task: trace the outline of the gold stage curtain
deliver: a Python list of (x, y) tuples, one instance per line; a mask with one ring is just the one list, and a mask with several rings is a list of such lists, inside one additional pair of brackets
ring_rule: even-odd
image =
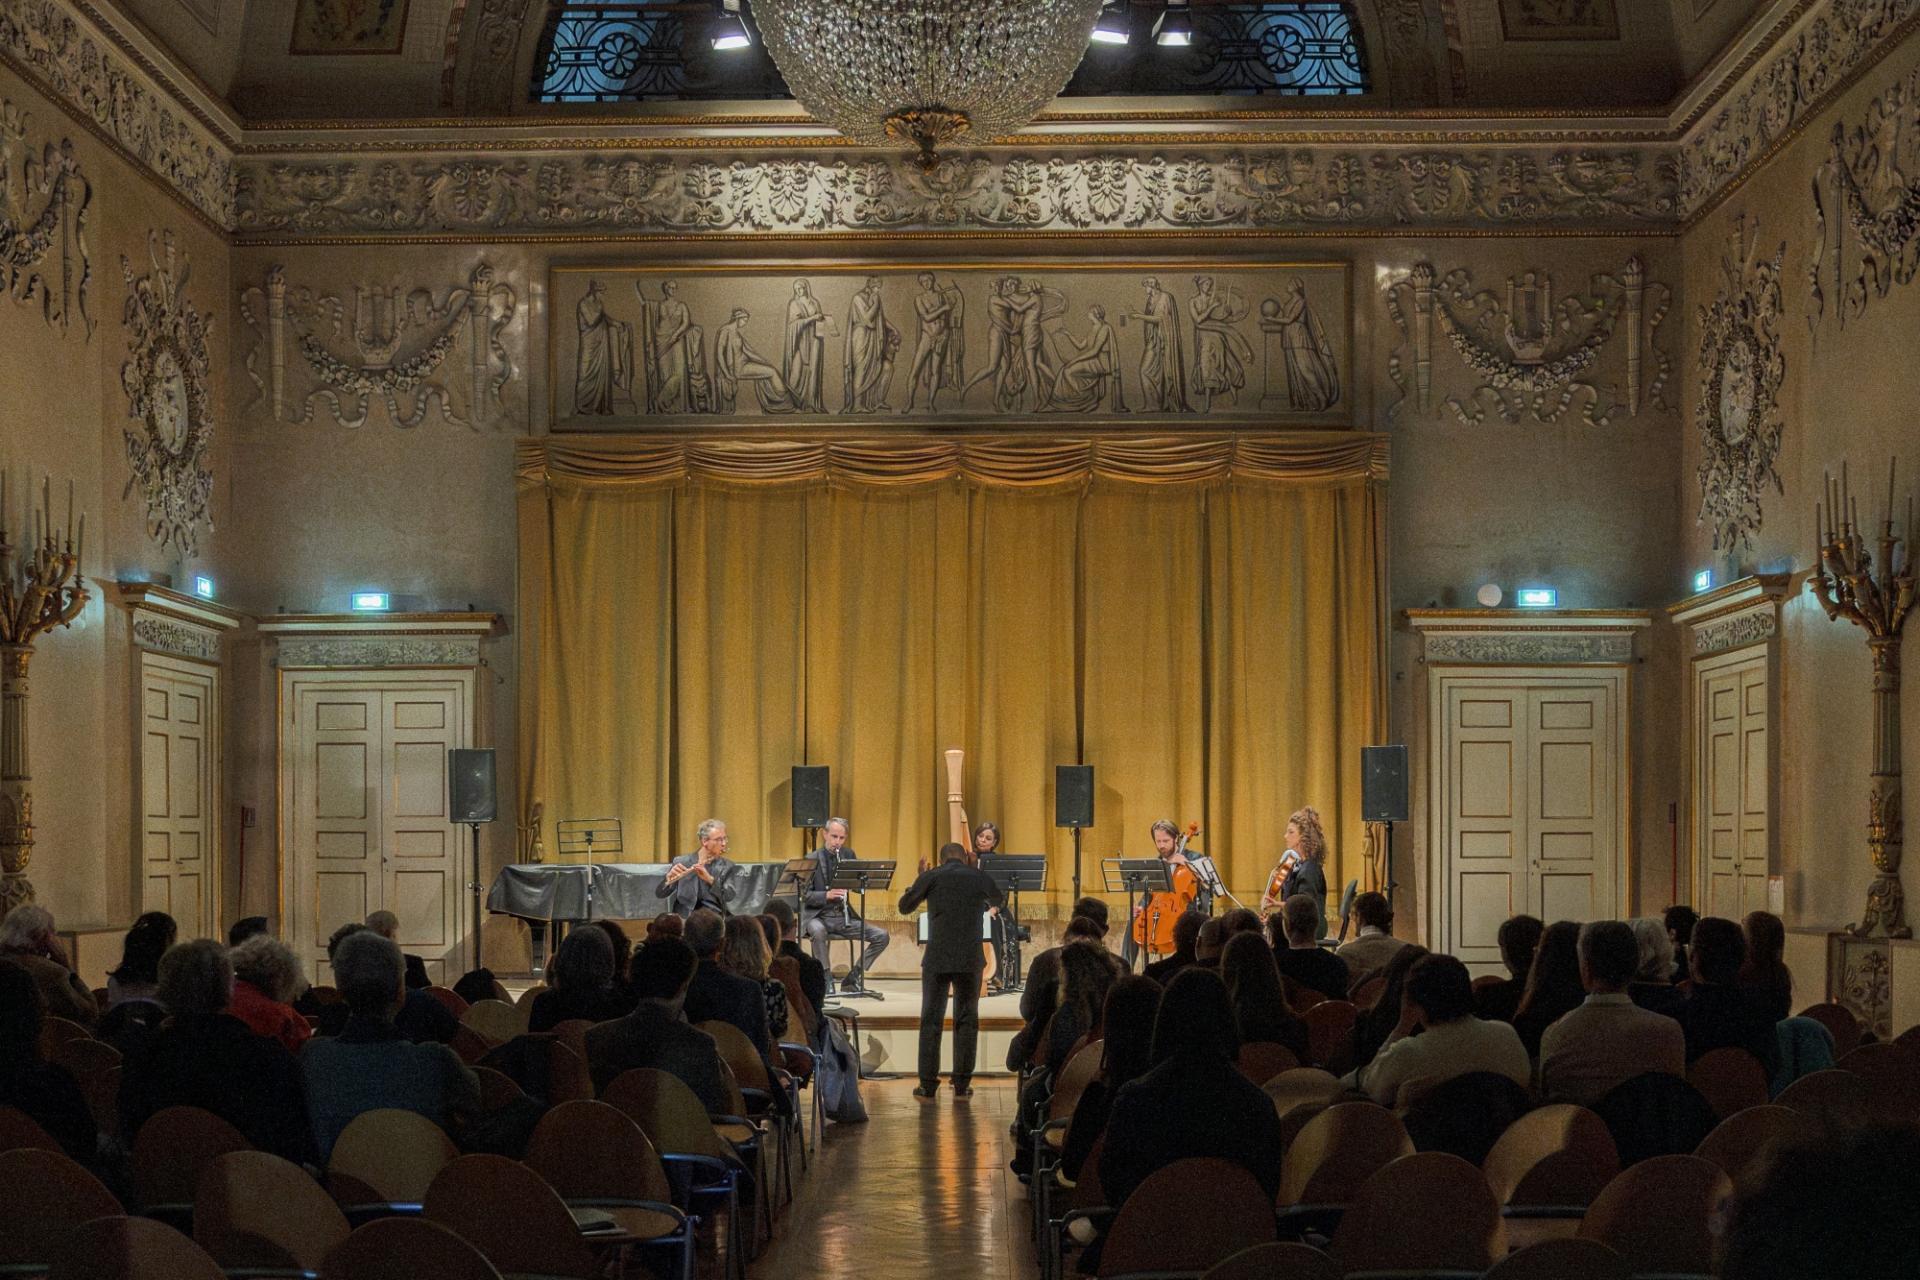
[(736, 858), (796, 857), (805, 843), (789, 824), (791, 764), (829, 765), (834, 809), (851, 819), (856, 849), (902, 862), (901, 880), (947, 836), (943, 749), (964, 748), (969, 815), (999, 822), (1007, 851), (1048, 853), (1052, 909), (1071, 895), (1072, 838), (1054, 827), (1053, 765), (1083, 761), (1096, 767), (1096, 825), (1084, 834), (1083, 884), (1099, 892), (1103, 857), (1146, 854), (1152, 820), (1197, 821), (1233, 892), (1255, 906), (1291, 810), (1312, 803), (1327, 822), (1332, 889), (1365, 872), (1358, 749), (1384, 735), (1384, 443), (1372, 435), (1303, 433), (1268, 437), (1031, 442), (977, 437), (836, 442), (549, 437), (520, 447), (521, 799), (557, 859), (556, 824), (567, 817), (620, 817), (631, 862), (686, 852), (702, 817), (726, 819)]

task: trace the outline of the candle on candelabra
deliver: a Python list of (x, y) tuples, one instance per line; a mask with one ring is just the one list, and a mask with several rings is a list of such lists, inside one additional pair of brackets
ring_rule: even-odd
[(1891, 536), (1894, 504), (1895, 478), (1898, 455), (1890, 457), (1889, 475), (1885, 524), (1887, 536)]
[(75, 500), (75, 482), (70, 476), (68, 490), (69, 507), (66, 534), (66, 543), (67, 547), (70, 551), (73, 545)]
[(1851, 500), (1850, 487), (1848, 480), (1848, 462), (1843, 459), (1840, 487), (1840, 495), (1841, 507), (1840, 517), (1844, 531), (1851, 533), (1851, 527), (1850, 518), (1854, 510)]
[(51, 515), (50, 498), (50, 474), (43, 473), (43, 486), (42, 521), (40, 527), (40, 534), (36, 539), (36, 545), (44, 543), (47, 537), (51, 535), (53, 524)]
[(1817, 575), (1823, 571), (1823, 547), (1821, 535), (1822, 527), (1822, 512), (1820, 500), (1816, 500), (1815, 517), (1815, 530), (1816, 552), (1812, 562), (1812, 572)]
[(81, 512), (79, 518), (78, 542), (75, 554), (75, 570), (77, 578), (84, 559), (84, 541), (85, 513)]

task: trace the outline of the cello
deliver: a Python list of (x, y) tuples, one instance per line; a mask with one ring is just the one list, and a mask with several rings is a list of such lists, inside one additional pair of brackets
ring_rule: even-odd
[(1172, 865), (1172, 889), (1150, 892), (1135, 910), (1131, 927), (1134, 943), (1151, 953), (1168, 954), (1174, 950), (1174, 926), (1179, 917), (1192, 906), (1199, 896), (1201, 886), (1198, 877), (1186, 863), (1185, 850), (1189, 842), (1200, 833), (1200, 823), (1195, 821), (1189, 823), (1185, 831), (1177, 838), (1173, 852), (1166, 860)]

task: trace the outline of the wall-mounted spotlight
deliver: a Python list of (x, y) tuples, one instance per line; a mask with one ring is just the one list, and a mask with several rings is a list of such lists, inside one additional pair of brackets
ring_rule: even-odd
[(718, 52), (742, 49), (751, 46), (752, 39), (740, 15), (740, 0), (718, 0), (718, 15), (710, 29), (711, 47)]
[(1185, 47), (1191, 45), (1193, 37), (1191, 18), (1186, 0), (1168, 0), (1167, 8), (1154, 25), (1153, 33), (1156, 44), (1169, 47)]
[(1131, 32), (1130, 16), (1128, 12), (1127, 0), (1119, 0), (1104, 5), (1091, 34), (1092, 43), (1123, 45), (1129, 43)]

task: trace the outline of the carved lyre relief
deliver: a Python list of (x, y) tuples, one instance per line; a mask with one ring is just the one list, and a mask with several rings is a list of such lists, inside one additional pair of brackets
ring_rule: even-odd
[(46, 143), (37, 156), (26, 140), (27, 114), (10, 100), (0, 100), (0, 282), (15, 300), (29, 305), (37, 300), (45, 320), (65, 332), (77, 318), (89, 339), (96, 325), (87, 308), (91, 266), (85, 231), (91, 202), (91, 187), (81, 171), (70, 140)]
[(276, 421), (310, 422), (320, 404), (339, 426), (364, 426), (377, 402), (394, 425), (413, 429), (436, 410), (446, 422), (475, 429), (505, 419), (501, 394), (517, 371), (500, 337), (518, 307), (515, 292), (483, 261), (473, 269), (465, 286), (450, 287), (438, 300), (430, 288), (374, 284), (356, 285), (350, 298), (289, 285), (284, 267), (271, 267), (264, 285), (243, 291), (239, 313), (258, 337), (245, 366), (259, 394), (250, 408), (265, 403)]

